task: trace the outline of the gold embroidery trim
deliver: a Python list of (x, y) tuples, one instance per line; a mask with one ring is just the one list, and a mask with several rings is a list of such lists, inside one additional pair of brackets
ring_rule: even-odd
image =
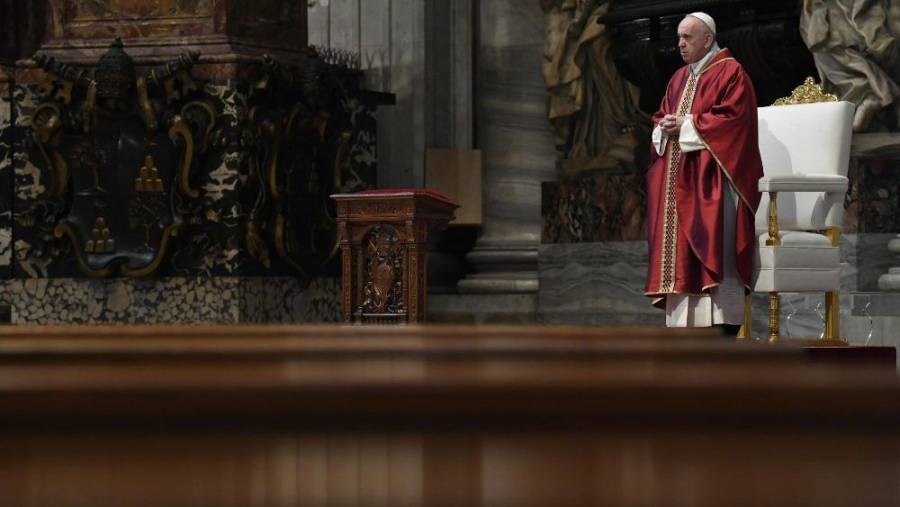
[[(677, 249), (678, 218), (675, 197), (675, 183), (677, 174), (681, 164), (681, 150), (677, 138), (671, 140), (668, 150), (668, 156), (665, 183), (663, 228), (663, 243), (660, 255), (660, 282), (659, 293), (668, 293), (674, 291), (675, 277), (675, 264)], [(699, 74), (690, 73), (686, 86), (678, 106), (677, 116), (684, 116), (690, 111), (694, 98)]]

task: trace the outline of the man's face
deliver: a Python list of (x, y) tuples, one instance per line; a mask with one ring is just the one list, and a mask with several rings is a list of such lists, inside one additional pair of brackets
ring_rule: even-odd
[(689, 16), (684, 18), (678, 27), (678, 45), (681, 56), (686, 63), (690, 64), (695, 63), (701, 59), (709, 50), (712, 46), (713, 42), (713, 37), (703, 22), (693, 16)]

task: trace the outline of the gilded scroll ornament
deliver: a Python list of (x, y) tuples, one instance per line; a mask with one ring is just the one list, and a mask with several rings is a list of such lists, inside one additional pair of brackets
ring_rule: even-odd
[(837, 101), (837, 96), (833, 94), (825, 93), (821, 85), (815, 83), (813, 77), (807, 77), (802, 85), (795, 88), (790, 96), (777, 99), (773, 104), (777, 106), (785, 105), (804, 104)]

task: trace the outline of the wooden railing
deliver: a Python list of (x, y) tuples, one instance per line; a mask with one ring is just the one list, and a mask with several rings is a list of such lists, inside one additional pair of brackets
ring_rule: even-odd
[(900, 494), (896, 481), (900, 458), (900, 385), (891, 364), (878, 358), (849, 366), (813, 362), (803, 348), (742, 345), (711, 332), (641, 328), (469, 327), (228, 327), (0, 328), (0, 506), (51, 506), (526, 505), (898, 505)]

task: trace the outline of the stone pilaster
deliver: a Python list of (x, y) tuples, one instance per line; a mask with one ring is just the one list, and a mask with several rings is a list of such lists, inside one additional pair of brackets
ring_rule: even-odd
[(478, 83), (477, 144), (483, 155), (483, 232), (468, 258), (476, 271), (458, 284), (459, 292), (489, 294), (536, 294), (538, 288), (537, 267), (541, 228), (540, 191), (541, 182), (555, 179), (555, 153), (545, 113), (545, 89), (540, 70), (543, 47), (543, 15), (538, 2), (522, 2), (510, 0), (480, 2), (480, 31), (476, 82)]

